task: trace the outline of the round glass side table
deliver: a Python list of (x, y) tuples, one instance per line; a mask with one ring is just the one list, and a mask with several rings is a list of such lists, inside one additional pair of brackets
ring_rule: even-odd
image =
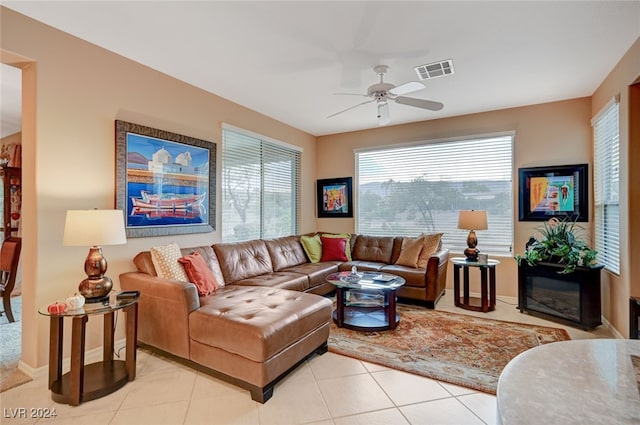
[[(118, 299), (117, 293), (112, 293), (105, 303), (86, 304), (81, 308), (57, 314), (49, 313), (46, 305), (39, 309), (39, 313), (50, 317), (49, 376), (48, 385), (54, 401), (76, 406), (83, 402), (95, 399), (110, 394), (135, 379), (136, 367), (137, 323), (138, 297)], [(90, 317), (103, 316), (103, 361), (84, 365), (86, 324)], [(114, 316), (120, 309), (126, 314), (126, 360), (114, 360)], [(66, 317), (72, 320), (70, 372), (62, 374), (63, 337), (63, 322)]]
[[(500, 262), (496, 260), (490, 259), (486, 262), (471, 262), (462, 257), (458, 257), (450, 259), (454, 266), (454, 305), (458, 307), (473, 311), (486, 312), (495, 310), (496, 300), (496, 289), (495, 268)], [(470, 268), (479, 268), (481, 279), (481, 290), (480, 297), (471, 297), (469, 289), (469, 272)], [(461, 269), (463, 273), (463, 280), (462, 297), (460, 293), (460, 273)]]

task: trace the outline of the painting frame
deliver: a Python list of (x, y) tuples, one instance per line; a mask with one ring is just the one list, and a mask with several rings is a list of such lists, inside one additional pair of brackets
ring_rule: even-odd
[(568, 218), (574, 221), (583, 222), (588, 222), (588, 164), (575, 164), (571, 165), (546, 166), (523, 168), (518, 168), (519, 190), (519, 221), (545, 221), (554, 217), (559, 218)]
[[(340, 178), (322, 179), (318, 179), (316, 187), (317, 199), (317, 214), (318, 218), (353, 218), (352, 177), (340, 177)], [(333, 197), (330, 193), (334, 193)]]
[[(216, 143), (120, 120), (115, 120), (116, 165), (115, 200), (116, 208), (125, 211), (125, 228), (127, 236), (131, 238), (214, 232), (215, 228), (216, 207)], [(156, 155), (161, 150), (164, 157), (178, 149), (183, 155), (170, 164), (166, 161), (162, 164), (156, 161)], [(143, 196), (133, 196), (142, 194), (142, 189), (135, 191), (133, 187), (151, 186), (157, 189), (159, 183), (160, 191), (149, 195), (146, 190)], [(152, 157), (133, 150), (144, 145), (150, 149), (159, 148)], [(162, 190), (165, 177), (167, 186), (176, 188), (176, 194), (169, 195)]]

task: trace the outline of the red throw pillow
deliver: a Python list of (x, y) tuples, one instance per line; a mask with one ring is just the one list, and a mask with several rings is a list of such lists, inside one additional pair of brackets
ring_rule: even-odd
[(199, 295), (204, 296), (208, 295), (217, 290), (219, 286), (207, 264), (203, 257), (197, 252), (193, 252), (192, 254), (179, 258), (178, 260), (183, 266), (190, 281), (196, 285)]
[(335, 238), (321, 237), (322, 247), (322, 254), (321, 261), (330, 261), (334, 260), (341, 261), (348, 261), (346, 253), (347, 238)]

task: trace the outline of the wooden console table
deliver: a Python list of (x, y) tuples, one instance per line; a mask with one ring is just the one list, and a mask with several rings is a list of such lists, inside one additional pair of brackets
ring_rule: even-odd
[[(40, 309), (39, 313), (50, 317), (49, 379), (48, 384), (54, 401), (76, 406), (83, 402), (102, 397), (115, 391), (135, 379), (136, 369), (137, 323), (138, 298), (119, 300), (112, 293), (108, 304), (86, 304), (83, 308), (66, 311), (60, 314), (52, 314), (47, 311), (47, 305)], [(86, 324), (90, 316), (103, 316), (103, 361), (85, 365), (85, 336)], [(124, 361), (114, 359), (114, 315), (119, 310), (126, 312), (126, 357)], [(62, 373), (63, 337), (63, 322), (65, 318), (72, 318), (71, 358), (70, 371), (65, 374)]]
[[(462, 257), (450, 259), (454, 266), (454, 306), (474, 311), (486, 312), (495, 310), (496, 300), (496, 285), (495, 268), (500, 262), (496, 260), (489, 259), (487, 263), (471, 262)], [(479, 298), (470, 296), (469, 285), (469, 269), (472, 267), (479, 268), (481, 277), (481, 293)], [(460, 298), (460, 270), (463, 269), (463, 293)]]

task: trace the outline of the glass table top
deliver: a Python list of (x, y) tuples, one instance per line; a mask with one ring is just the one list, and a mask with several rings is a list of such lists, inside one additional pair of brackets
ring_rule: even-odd
[[(39, 308), (38, 312), (43, 315), (48, 316), (70, 317), (97, 314), (104, 314), (125, 308), (138, 302), (139, 297), (119, 299), (116, 296), (121, 292), (110, 292), (108, 299), (103, 302), (93, 303), (85, 303), (82, 308), (74, 309), (68, 309), (61, 313), (50, 313), (48, 310), (49, 305), (53, 304), (54, 302), (43, 306)], [(59, 303), (63, 303), (63, 301), (56, 301)]]
[(336, 286), (343, 288), (358, 289), (395, 289), (405, 284), (405, 278), (387, 273), (365, 271), (354, 274), (349, 271), (345, 271), (331, 274), (332, 275), (327, 276), (327, 280)]

